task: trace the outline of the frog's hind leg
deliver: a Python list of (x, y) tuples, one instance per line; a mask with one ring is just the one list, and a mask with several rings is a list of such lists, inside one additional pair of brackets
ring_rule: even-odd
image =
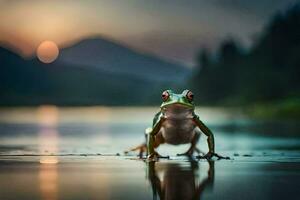
[[(129, 154), (127, 153), (137, 151), (139, 152), (138, 156), (140, 157), (138, 158), (143, 158), (144, 151), (147, 155), (147, 133), (146, 131), (145, 133), (145, 139), (146, 141), (140, 145), (137, 146), (130, 149), (126, 151), (124, 151), (125, 154)], [(145, 130), (147, 131), (147, 129)]]
[(138, 154), (139, 158), (142, 158), (145, 151), (146, 153), (147, 151), (147, 147), (146, 143), (142, 143), (144, 144), (139, 145), (124, 152), (125, 154), (129, 154), (127, 153), (136, 151), (140, 152)]
[(201, 131), (195, 130), (194, 134), (195, 132), (193, 139), (192, 137), (191, 145), (187, 152), (186, 152), (182, 154), (176, 154), (179, 156), (187, 156), (191, 157), (195, 151), (199, 154), (202, 153), (200, 149), (196, 146), (200, 138), (201, 133), (199, 132)]
[[(137, 151), (139, 152), (138, 156), (140, 157), (138, 158), (143, 158), (144, 153), (146, 153), (146, 156), (148, 156), (148, 150), (147, 146), (148, 140), (148, 134), (150, 134), (152, 130), (152, 128), (147, 128), (145, 131), (145, 142), (140, 145), (137, 146), (130, 149), (126, 151), (124, 151), (125, 154), (129, 154), (127, 153)], [(162, 134), (157, 134), (155, 137), (153, 145), (154, 148), (156, 148), (162, 143), (164, 143), (163, 139), (161, 135)], [(155, 150), (154, 153), (157, 157), (161, 157)]]

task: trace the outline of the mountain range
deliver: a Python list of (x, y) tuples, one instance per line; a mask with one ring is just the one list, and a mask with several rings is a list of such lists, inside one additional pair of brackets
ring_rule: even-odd
[(178, 87), (183, 84), (192, 71), (188, 68), (181, 65), (163, 60), (155, 56), (140, 52), (118, 43), (101, 37), (82, 40), (69, 47), (60, 50), (59, 58), (52, 63), (46, 64), (41, 62), (36, 58), (25, 60), (18, 55), (7, 49), (0, 47), (0, 105), (4, 106), (17, 105), (38, 105), (43, 104), (66, 105), (140, 105), (149, 104), (160, 101), (160, 94), (162, 89)]

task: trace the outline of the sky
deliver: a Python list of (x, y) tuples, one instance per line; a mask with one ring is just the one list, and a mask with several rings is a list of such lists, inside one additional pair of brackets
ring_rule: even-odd
[(76, 0), (67, 0), (63, 1), (55, 0), (0, 0), (0, 41), (2, 46), (8, 47), (26, 58), (33, 57), (38, 46), (44, 40), (54, 41), (61, 48), (88, 37), (101, 36), (115, 40), (134, 48), (157, 55), (168, 60), (181, 62), (187, 65), (193, 65), (196, 53), (203, 47), (215, 50), (221, 41), (227, 38), (237, 38), (245, 48), (251, 47), (257, 34), (261, 31), (275, 13), (279, 11), (283, 11), (300, 0), (191, 0)]

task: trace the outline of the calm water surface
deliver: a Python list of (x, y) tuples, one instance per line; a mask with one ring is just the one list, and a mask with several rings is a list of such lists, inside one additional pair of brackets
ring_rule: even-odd
[[(230, 160), (209, 161), (203, 160), (190, 160), (175, 155), (185, 151), (189, 145), (176, 146), (162, 145), (158, 150), (161, 154), (170, 156), (170, 159), (162, 159), (158, 162), (150, 163), (137, 159), (136, 154), (124, 155), (123, 151), (140, 143), (144, 140), (143, 132), (146, 127), (150, 125), (157, 108), (110, 108), (100, 107), (78, 108), (59, 108), (51, 106), (43, 106), (36, 108), (13, 108), (0, 110), (0, 200), (23, 199), (40, 199), (47, 200), (70, 199), (191, 199), (299, 199), (300, 177), (300, 128), (298, 123), (289, 121), (255, 121), (248, 119), (235, 110), (229, 112), (221, 109), (198, 108), (197, 112), (202, 120), (214, 131), (216, 143), (216, 151), (225, 156), (231, 156)], [(204, 135), (199, 142), (199, 146), (202, 151), (207, 151), (206, 139)]]

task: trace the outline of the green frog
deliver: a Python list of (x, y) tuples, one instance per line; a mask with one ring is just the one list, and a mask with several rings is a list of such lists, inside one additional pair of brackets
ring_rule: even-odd
[(152, 160), (161, 157), (155, 150), (158, 146), (165, 143), (174, 145), (185, 144), (191, 143), (190, 148), (184, 153), (179, 155), (192, 156), (195, 151), (199, 153), (201, 152), (196, 146), (199, 140), (201, 133), (205, 134), (207, 137), (207, 141), (209, 150), (207, 154), (203, 158), (209, 159), (215, 156), (219, 158), (223, 158), (215, 153), (214, 136), (210, 129), (203, 123), (195, 113), (194, 96), (193, 92), (189, 90), (185, 90), (180, 94), (176, 94), (171, 90), (167, 90), (162, 93), (162, 103), (160, 107), (160, 111), (155, 115), (153, 120), (152, 127), (145, 129), (146, 142), (139, 146), (131, 149), (130, 151), (134, 151), (139, 150), (140, 157), (143, 157), (143, 152), (147, 152), (148, 156), (148, 159)]

